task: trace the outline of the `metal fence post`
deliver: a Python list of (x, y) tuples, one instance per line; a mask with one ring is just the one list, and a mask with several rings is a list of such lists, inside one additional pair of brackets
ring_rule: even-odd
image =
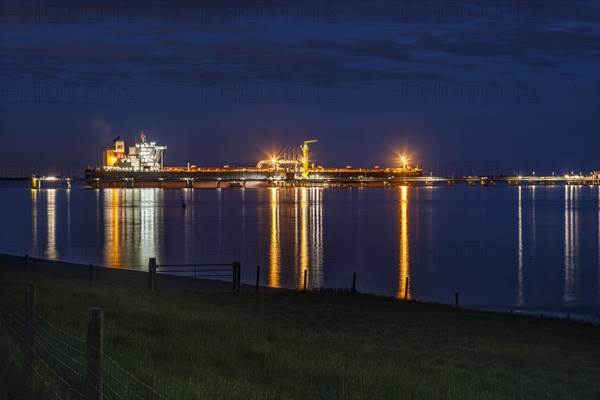
[(307, 289), (307, 278), (308, 270), (306, 269), (304, 270), (303, 285), (303, 291), (306, 291)]
[(259, 291), (260, 273), (260, 266), (257, 266), (256, 275), (256, 281), (255, 292), (258, 293)]
[(25, 355), (31, 369), (33, 369), (35, 364), (35, 344), (36, 322), (35, 288), (33, 283), (27, 283), (25, 289), (26, 294), (25, 327)]
[(352, 293), (355, 293), (356, 289), (356, 273), (353, 273), (352, 283), (351, 290)]
[(236, 262), (232, 262), (232, 292), (235, 292), (236, 288)]
[(25, 254), (24, 263), (24, 271), (27, 272), (28, 270), (29, 259), (28, 254)]
[(238, 262), (237, 263), (236, 286), (237, 286), (236, 291), (237, 292), (239, 293), (241, 288), (241, 264), (242, 263)]
[(150, 291), (154, 291), (155, 287), (155, 283), (156, 263), (156, 258), (150, 258), (149, 261), (148, 271), (149, 275), (148, 290)]
[(87, 338), (87, 400), (102, 400), (103, 396), (102, 364), (103, 344), (103, 312), (102, 308), (90, 308), (88, 311)]
[(232, 291), (235, 292), (239, 292), (240, 290), (240, 274), (241, 266), (240, 262), (233, 262), (232, 265), (232, 280), (233, 282), (232, 287)]

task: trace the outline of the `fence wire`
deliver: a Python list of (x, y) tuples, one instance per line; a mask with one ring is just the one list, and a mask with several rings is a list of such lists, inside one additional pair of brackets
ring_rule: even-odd
[[(429, 303), (454, 305), (454, 291), (446, 294), (432, 293), (425, 288), (415, 288), (410, 280), (396, 278), (388, 279), (371, 278), (360, 274), (345, 273), (331, 274), (309, 268), (303, 271), (289, 272), (279, 271), (271, 276), (268, 270), (260, 270), (258, 282), (259, 286), (304, 291), (332, 290), (337, 291), (354, 291), (360, 293), (393, 298), (404, 300), (405, 299)], [(256, 267), (242, 268), (241, 283), (247, 287), (257, 285)]]
[[(88, 369), (89, 362), (88, 357), (89, 346), (85, 340), (67, 332), (42, 317), (39, 313), (35, 313), (34, 344), (32, 351), (33, 355), (33, 362), (29, 359), (30, 355), (27, 351), (27, 335), (26, 306), (25, 302), (6, 294), (0, 294), (0, 335), (4, 336), (16, 354), (22, 357), (25, 366), (32, 371), (38, 383), (44, 386), (44, 397), (51, 399), (87, 399), (88, 388), (100, 389), (93, 386), (93, 382), (100, 381), (104, 400), (125, 399), (162, 400), (166, 398), (149, 385), (138, 379), (104, 352), (100, 352), (99, 376), (94, 374), (93, 368)], [(92, 375), (95, 379), (89, 379)]]

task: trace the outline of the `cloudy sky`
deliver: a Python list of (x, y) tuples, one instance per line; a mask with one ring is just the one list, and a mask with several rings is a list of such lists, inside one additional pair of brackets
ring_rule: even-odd
[(131, 144), (142, 129), (152, 139), (168, 146), (165, 157), (166, 165), (250, 165), (281, 148), (298, 146), (306, 139), (318, 139), (311, 149), (317, 165), (394, 166), (400, 153), (409, 153), (412, 161), (436, 174), (510, 174), (584, 172), (600, 169), (600, 7), (596, 1), (468, 2), (449, 1), (217, 2), (208, 1), (30, 2), (3, 1), (0, 6), (0, 175), (26, 175), (58, 168), (64, 174), (83, 170), (86, 165), (101, 163), (101, 150), (120, 134)]

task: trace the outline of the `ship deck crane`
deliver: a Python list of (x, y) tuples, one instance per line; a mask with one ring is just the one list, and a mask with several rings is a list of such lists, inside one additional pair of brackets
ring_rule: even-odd
[(302, 161), (302, 174), (303, 178), (308, 178), (309, 174), (309, 149), (308, 144), (318, 142), (318, 140), (312, 139), (310, 140), (305, 140), (303, 143), (305, 144), (300, 148), (302, 148), (302, 152), (303, 156)]

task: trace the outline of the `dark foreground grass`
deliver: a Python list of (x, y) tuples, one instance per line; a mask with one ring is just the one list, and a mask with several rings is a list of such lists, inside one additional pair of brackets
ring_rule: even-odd
[[(456, 309), (444, 306), (404, 302), (371, 296), (329, 292), (261, 294), (211, 294), (172, 292), (151, 293), (129, 290), (93, 289), (0, 269), (0, 291), (23, 297), (25, 281), (36, 283), (38, 312), (70, 332), (84, 332), (87, 307), (104, 307), (106, 352), (141, 380), (151, 384), (169, 399), (585, 399), (600, 399), (600, 328), (596, 326)], [(11, 398), (43, 398), (43, 385), (31, 389), (24, 387), (23, 360), (11, 350), (5, 337), (0, 337), (0, 396)]]

